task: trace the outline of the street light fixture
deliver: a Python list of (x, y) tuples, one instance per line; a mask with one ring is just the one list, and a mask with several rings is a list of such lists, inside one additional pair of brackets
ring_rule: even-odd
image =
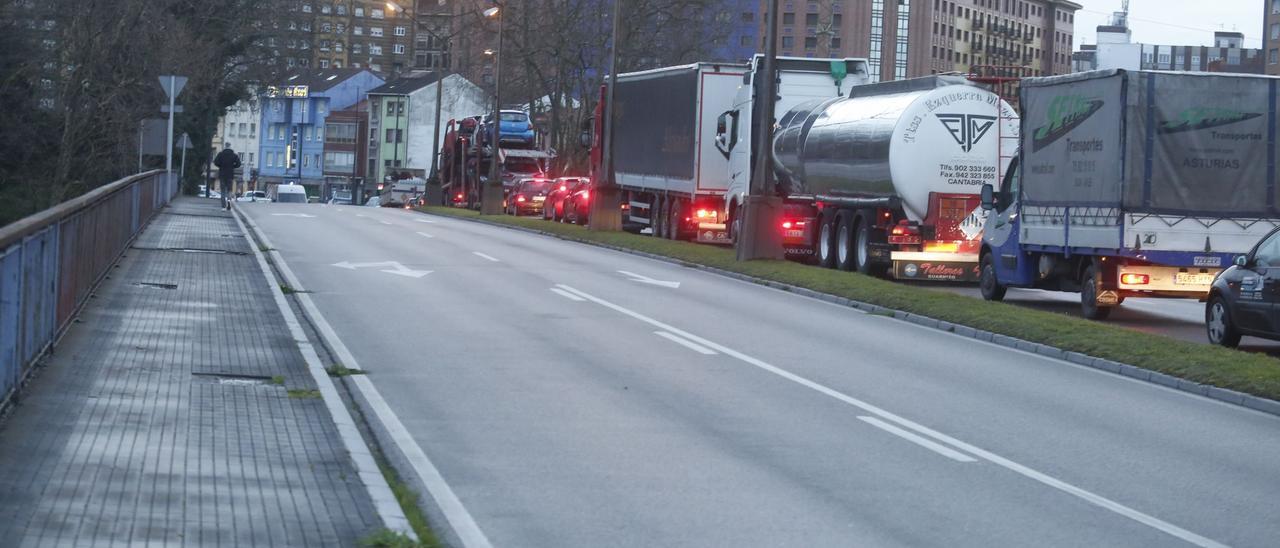
[(483, 16), (496, 18), (498, 29), (498, 40), (497, 49), (485, 51), (494, 57), (494, 102), (492, 116), (492, 134), (489, 179), (482, 188), (481, 197), (481, 215), (496, 215), (502, 213), (502, 183), (499, 169), (501, 109), (500, 91), (501, 79), (501, 53), (503, 49), (503, 19), (504, 5), (495, 1), (495, 5), (482, 11)]

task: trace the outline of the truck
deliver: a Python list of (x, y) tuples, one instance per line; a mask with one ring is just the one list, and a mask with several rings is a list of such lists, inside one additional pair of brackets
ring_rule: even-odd
[(1010, 286), (1081, 293), (1081, 315), (1102, 320), (1128, 297), (1206, 298), (1215, 277), (1280, 222), (1276, 201), (1276, 78), (1249, 75), (1147, 71), (1103, 70), (1061, 76), (1023, 79), (1019, 102), (1025, 127), (1017, 157), (1002, 186), (984, 185), (982, 203), (989, 210), (980, 251), (980, 291), (987, 300), (1001, 300)]
[[(1018, 113), (996, 94), (960, 76), (933, 76), (857, 86), (842, 95), (792, 101), (779, 117), (771, 148), (777, 192), (783, 199), (783, 217), (778, 227), (788, 257), (839, 269), (911, 280), (959, 282), (977, 281), (981, 230), (986, 212), (980, 206), (981, 185), (996, 182), (1017, 147)], [(742, 204), (749, 184), (753, 154), (737, 151), (750, 137), (739, 121), (748, 119), (752, 97), (743, 96), (738, 110), (730, 113), (726, 133), (717, 138), (732, 148), (730, 169), (735, 175), (732, 205)], [(779, 81), (783, 107), (796, 78), (808, 75), (784, 65)]]
[(379, 203), (380, 207), (408, 207), (425, 194), (426, 182), (423, 178), (415, 177), (402, 179), (397, 179), (383, 185)]
[[(486, 144), (486, 140), (478, 130), (483, 130), (482, 116), (477, 115), (447, 121), (446, 133), (441, 145), (439, 175), (444, 204), (472, 208), (478, 207), (481, 194), (480, 185), (488, 179), (494, 149)], [(547, 177), (556, 154), (553, 149), (538, 146), (536, 141), (527, 144), (523, 138), (498, 149), (499, 172), (505, 188), (522, 177)], [(513, 129), (503, 128), (504, 136)]]
[[(732, 151), (717, 139), (721, 129), (744, 95), (750, 98), (763, 57), (758, 55), (748, 63), (697, 63), (618, 75), (614, 96), (614, 177), (622, 192), (625, 228), (634, 231), (648, 230), (656, 237), (722, 244), (733, 243), (728, 228), (731, 190), (734, 174), (730, 169)], [(866, 59), (809, 59), (781, 57), (778, 65), (804, 71), (811, 81), (791, 80), (791, 95), (782, 97), (782, 105), (815, 97), (837, 96), (866, 81)], [(591, 180), (602, 181), (603, 125), (607, 87), (602, 86), (591, 135)], [(742, 121), (742, 132), (748, 132), (749, 119)]]

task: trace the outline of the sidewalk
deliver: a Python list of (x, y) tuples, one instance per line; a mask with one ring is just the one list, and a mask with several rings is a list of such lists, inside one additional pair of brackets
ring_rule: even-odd
[(309, 373), (249, 245), (234, 220), (211, 199), (178, 198), (140, 236), (28, 387), (14, 411), (0, 422), (0, 544), (9, 546), (190, 545), (217, 546), (349, 546), (383, 525)]

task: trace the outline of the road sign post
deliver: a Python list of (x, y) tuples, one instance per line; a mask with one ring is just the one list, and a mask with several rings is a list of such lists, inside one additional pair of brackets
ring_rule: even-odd
[[(176, 108), (176, 98), (185, 86), (188, 79), (183, 76), (168, 75), (159, 77), (160, 84), (168, 98), (168, 112), (166, 154), (166, 174), (167, 180), (170, 184), (174, 183), (172, 171), (172, 161), (174, 142), (174, 116)], [(170, 195), (174, 189), (169, 187)]]

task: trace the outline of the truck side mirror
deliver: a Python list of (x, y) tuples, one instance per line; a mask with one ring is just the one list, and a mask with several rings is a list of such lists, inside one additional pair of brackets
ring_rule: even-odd
[(981, 188), (981, 207), (986, 210), (990, 210), (994, 209), (996, 204), (993, 185), (988, 183), (983, 185)]
[(1234, 258), (1234, 263), (1235, 265), (1243, 268), (1247, 268), (1250, 263), (1250, 258), (1245, 255), (1240, 255)]
[(585, 130), (579, 133), (579, 143), (582, 148), (587, 149), (591, 148), (592, 143), (592, 139), (591, 132)]

